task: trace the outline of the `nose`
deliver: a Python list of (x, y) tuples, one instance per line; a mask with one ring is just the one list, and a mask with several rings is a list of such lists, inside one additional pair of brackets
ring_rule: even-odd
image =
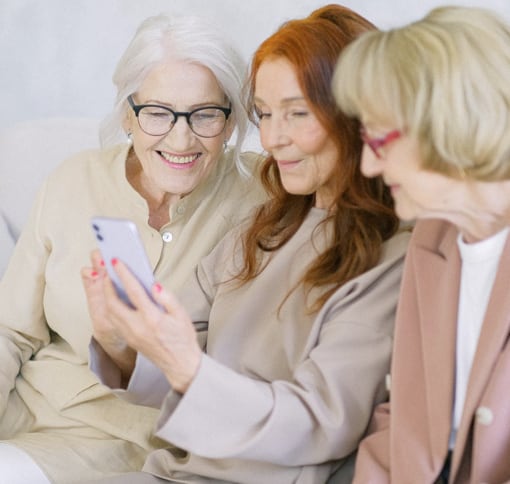
[(290, 138), (287, 131), (287, 128), (284, 121), (275, 117), (273, 117), (264, 120), (260, 125), (259, 129), (262, 147), (267, 151), (271, 152), (276, 148), (284, 146), (290, 142)]
[(189, 125), (185, 116), (179, 116), (171, 129), (162, 139), (170, 139), (172, 142), (172, 148), (176, 149), (176, 150), (181, 148), (184, 149), (188, 148), (195, 138), (195, 135), (191, 129)]
[(363, 147), (361, 161), (361, 171), (364, 176), (369, 178), (378, 176), (378, 175), (382, 174), (384, 167), (384, 160), (377, 157), (371, 149), (365, 144)]

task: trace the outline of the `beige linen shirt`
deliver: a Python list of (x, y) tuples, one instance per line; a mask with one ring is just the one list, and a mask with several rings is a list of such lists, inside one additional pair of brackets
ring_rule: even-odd
[[(44, 183), (0, 285), (0, 439), (6, 439), (26, 450), (55, 482), (71, 482), (71, 477), (92, 478), (141, 467), (146, 451), (155, 445), (151, 433), (156, 415), (153, 409), (131, 405), (111, 395), (88, 368), (88, 347), (91, 336), (91, 325), (80, 275), (81, 267), (88, 265), (90, 252), (97, 246), (90, 226), (90, 218), (96, 215), (129, 218), (136, 222), (158, 281), (174, 289), (179, 288), (202, 256), (208, 253), (228, 230), (240, 222), (265, 196), (258, 182), (241, 178), (228, 151), (218, 163), (209, 177), (171, 209), (170, 220), (159, 232), (148, 225), (148, 208), (146, 202), (130, 185), (124, 173), (128, 145), (120, 145), (107, 150), (83, 152), (63, 163)], [(246, 154), (243, 161), (253, 168), (259, 157)]]
[[(115, 391), (123, 398), (163, 407), (156, 429), (157, 436), (185, 451), (173, 448), (155, 451), (149, 457), (143, 470), (176, 482), (229, 482), (258, 484), (321, 483), (354, 451), (368, 424), (374, 405), (387, 397), (383, 379), (389, 369), (394, 318), (408, 233), (400, 233), (385, 243), (380, 263), (372, 269), (348, 282), (338, 289), (318, 313), (309, 314), (305, 292), (301, 287), (290, 293), (285, 303), (281, 305), (289, 289), (295, 286), (310, 263), (327, 243), (326, 228), (318, 225), (324, 220), (325, 211), (314, 208), (296, 234), (279, 250), (273, 253), (267, 266), (256, 278), (241, 286), (227, 282), (242, 261), (237, 231), (232, 231), (199, 265), (196, 273), (179, 292), (180, 299), (198, 326), (208, 322), (207, 344), (198, 373), (184, 397), (172, 391), (159, 370), (140, 354), (127, 391)], [(96, 346), (96, 369), (106, 383), (116, 387), (119, 382), (119, 372)], [(315, 288), (310, 295), (312, 300), (325, 290)]]

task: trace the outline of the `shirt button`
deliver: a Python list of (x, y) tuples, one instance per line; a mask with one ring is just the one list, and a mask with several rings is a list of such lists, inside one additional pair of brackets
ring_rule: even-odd
[(183, 214), (185, 211), (185, 207), (183, 205), (179, 205), (177, 208), (177, 213), (179, 214)]
[(487, 426), (491, 424), (493, 421), (493, 413), (490, 408), (481, 406), (483, 407), (481, 407), (477, 408), (476, 413), (476, 420), (479, 424)]
[(173, 238), (173, 236), (171, 232), (164, 232), (162, 235), (162, 240), (167, 243), (171, 242)]
[(391, 388), (391, 374), (387, 373), (385, 377), (385, 385), (387, 392), (390, 392)]

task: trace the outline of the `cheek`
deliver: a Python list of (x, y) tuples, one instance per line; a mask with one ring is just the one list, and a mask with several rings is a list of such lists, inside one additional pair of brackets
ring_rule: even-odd
[(269, 137), (270, 132), (269, 128), (266, 123), (260, 123), (258, 131), (259, 131), (259, 134), (260, 142), (265, 151), (270, 152), (270, 148)]
[(224, 136), (219, 136), (214, 138), (203, 139), (201, 143), (204, 149), (205, 153), (203, 154), (207, 156), (207, 163), (215, 162), (216, 160), (220, 158), (224, 150)]

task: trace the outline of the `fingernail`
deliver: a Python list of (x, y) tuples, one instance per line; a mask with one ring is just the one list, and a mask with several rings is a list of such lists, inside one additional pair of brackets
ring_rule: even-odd
[(103, 268), (105, 265), (105, 263), (103, 259), (100, 260), (100, 264)]
[(112, 258), (111, 261), (112, 266), (116, 266), (117, 262), (118, 264), (118, 259), (116, 258)]
[(155, 291), (159, 293), (162, 291), (162, 287), (160, 283), (155, 283), (154, 286)]
[(94, 278), (98, 276), (98, 272), (96, 271), (92, 271), (90, 275)]

